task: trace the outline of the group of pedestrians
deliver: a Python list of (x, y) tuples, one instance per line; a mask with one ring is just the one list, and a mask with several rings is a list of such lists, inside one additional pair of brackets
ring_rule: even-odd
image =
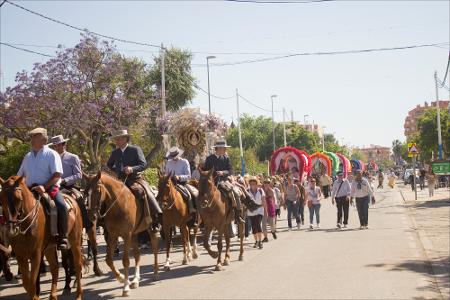
[(296, 223), (296, 229), (300, 230), (302, 225), (305, 225), (305, 209), (307, 205), (309, 212), (309, 230), (320, 228), (320, 216), (321, 202), (331, 197), (331, 203), (337, 207), (337, 229), (347, 228), (349, 217), (349, 209), (351, 205), (356, 205), (360, 223), (360, 229), (368, 229), (368, 211), (370, 203), (375, 204), (374, 193), (369, 181), (363, 176), (362, 172), (358, 170), (351, 179), (351, 183), (342, 172), (338, 172), (334, 182), (322, 175), (319, 180), (319, 185), (314, 177), (302, 181), (291, 174), (280, 177), (276, 176), (269, 178), (251, 177), (244, 181), (252, 198), (260, 207), (253, 211), (247, 211), (245, 235), (247, 239), (251, 231), (255, 240), (254, 248), (263, 249), (263, 243), (268, 242), (268, 230), (272, 235), (273, 239), (277, 239), (277, 218), (281, 216), (281, 207), (287, 211), (288, 231), (295, 229), (294, 219)]

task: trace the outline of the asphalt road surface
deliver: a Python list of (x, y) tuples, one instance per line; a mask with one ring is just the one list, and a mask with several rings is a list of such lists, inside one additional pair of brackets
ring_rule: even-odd
[[(238, 261), (238, 246), (233, 247), (231, 265), (218, 272), (214, 271), (215, 260), (209, 257), (201, 245), (199, 258), (186, 266), (181, 265), (182, 257), (181, 249), (177, 246), (172, 256), (173, 266), (172, 271), (166, 272), (161, 268), (166, 256), (161, 250), (159, 257), (161, 263), (160, 280), (155, 283), (152, 279), (152, 257), (146, 249), (141, 270), (141, 284), (139, 288), (131, 291), (129, 299), (348, 299), (404, 299), (443, 298), (438, 290), (423, 249), (408, 214), (398, 188), (386, 189), (376, 193), (377, 203), (369, 209), (369, 230), (360, 230), (356, 209), (351, 206), (350, 211), (349, 229), (336, 230), (336, 210), (329, 199), (323, 201), (321, 211), (321, 229), (307, 230), (308, 221), (300, 230), (287, 231), (286, 211), (282, 211), (282, 220), (278, 221), (279, 232), (277, 241), (271, 238), (262, 250), (253, 248), (253, 238), (246, 242), (244, 261)], [(120, 298), (122, 294), (122, 285), (114, 280), (104, 261), (104, 244), (102, 244), (100, 260), (102, 268), (107, 275), (95, 278), (91, 271), (83, 277), (84, 295), (85, 299), (101, 299)], [(2, 277), (0, 281), (0, 299), (25, 299), (26, 297), (20, 281), (6, 283)], [(43, 298), (47, 298), (49, 289), (50, 275), (42, 279)], [(59, 295), (62, 294), (64, 270), (60, 269)], [(74, 293), (69, 297), (60, 295), (60, 299), (73, 299)], [(121, 260), (117, 258), (115, 264), (121, 268)], [(305, 217), (309, 220), (309, 213), (305, 211)], [(14, 262), (13, 273), (17, 270)], [(235, 238), (232, 243), (237, 246)], [(104, 241), (101, 235), (98, 240)]]

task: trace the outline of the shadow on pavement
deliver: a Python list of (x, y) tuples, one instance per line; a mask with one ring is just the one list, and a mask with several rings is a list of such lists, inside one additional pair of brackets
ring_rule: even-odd
[(414, 208), (418, 209), (437, 208), (446, 207), (450, 207), (450, 197), (449, 199), (433, 200), (417, 203), (408, 203), (408, 206)]

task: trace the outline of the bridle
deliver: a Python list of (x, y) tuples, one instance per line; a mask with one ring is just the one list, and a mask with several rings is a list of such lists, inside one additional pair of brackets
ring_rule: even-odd
[[(168, 178), (168, 182), (167, 184), (169, 196), (165, 198), (173, 199), (172, 200), (172, 201), (170, 205), (168, 206), (163, 206), (162, 204), (162, 209), (163, 211), (170, 210), (174, 207), (175, 203), (175, 197), (171, 197), (170, 195), (171, 193), (171, 187), (169, 181), (172, 179)], [(161, 192), (161, 197), (163, 197), (162, 194)], [(173, 187), (174, 189), (176, 188), (174, 187)], [(159, 193), (158, 194), (159, 196)]]
[[(214, 198), (213, 196), (209, 196), (210, 200), (204, 205), (200, 205), (200, 208), (204, 209), (208, 209), (212, 207), (213, 206), (215, 202), (214, 203)], [(209, 179), (206, 179), (208, 185), (208, 189), (210, 184), (211, 186)], [(214, 183), (211, 185), (217, 188), (218, 184), (217, 187)], [(215, 181), (215, 179), (213, 176), (213, 181)], [(199, 187), (201, 186), (199, 182)]]
[[(119, 193), (114, 195), (114, 199), (113, 201), (106, 210), (105, 213), (101, 214), (100, 212), (101, 206), (104, 201), (103, 197), (101, 197), (99, 202), (94, 209), (95, 214), (101, 219), (105, 217), (116, 203), (127, 187), (126, 187), (125, 183), (128, 178), (128, 174), (123, 182), (122, 181), (123, 185), (122, 188)], [(91, 206), (91, 194), (89, 194), (89, 191), (93, 188), (91, 187), (85, 190), (85, 195), (88, 200), (88, 205), (87, 209), (88, 211), (92, 211), (93, 210)], [(109, 196), (111, 198), (110, 194), (106, 188), (103, 183), (101, 183), (97, 182), (96, 184), (98, 188), (104, 189)]]
[[(23, 211), (23, 205), (20, 206), (20, 210), (16, 211), (16, 208), (13, 201), (13, 193), (19, 190), (22, 194), (22, 189), (18, 186), (11, 187), (13, 188), (8, 187), (3, 189), (7, 196), (8, 218), (5, 223), (10, 225), (10, 232), (13, 238), (14, 237), (20, 234), (25, 235), (28, 231), (34, 224), (36, 221), (38, 213), (38, 208), (41, 197), (39, 194), (38, 199), (35, 199), (35, 204), (28, 214), (22, 218), (21, 218)], [(21, 225), (32, 215), (32, 220), (26, 229), (22, 230)], [(13, 221), (12, 216), (16, 214), (17, 212), (17, 220)]]

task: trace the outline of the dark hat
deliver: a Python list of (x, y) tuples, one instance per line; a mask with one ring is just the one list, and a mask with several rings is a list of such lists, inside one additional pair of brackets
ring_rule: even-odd
[(228, 148), (232, 146), (227, 145), (226, 141), (224, 140), (226, 139), (221, 139), (217, 141), (213, 147), (214, 148), (221, 148), (219, 147)]
[(337, 176), (343, 176), (343, 172), (342, 171), (338, 171), (340, 172), (337, 172)]

